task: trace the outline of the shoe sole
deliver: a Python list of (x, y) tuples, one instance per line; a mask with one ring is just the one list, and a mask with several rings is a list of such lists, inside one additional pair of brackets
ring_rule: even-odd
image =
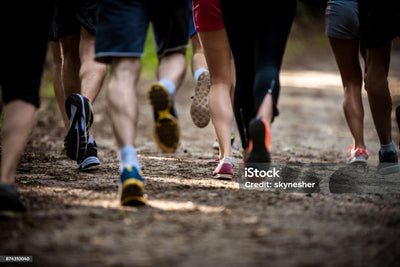
[(266, 131), (264, 123), (260, 120), (253, 119), (250, 123), (249, 128), (249, 133), (253, 143), (253, 147), (247, 158), (246, 162), (259, 163), (271, 162), (271, 157), (269, 152), (265, 144), (265, 139)]
[(157, 83), (152, 85), (149, 89), (148, 93), (148, 97), (153, 109), (157, 114), (158, 118), (155, 123), (154, 130), (154, 137), (157, 144), (164, 152), (169, 153), (174, 153), (179, 145), (180, 134), (178, 121), (170, 112), (171, 104), (172, 106), (171, 99), (169, 93), (164, 86)]
[(223, 180), (232, 180), (233, 175), (231, 174), (216, 174), (215, 177), (216, 179)]
[(210, 117), (208, 103), (208, 97), (210, 90), (210, 76), (209, 72), (203, 72), (199, 77), (196, 84), (195, 89), (195, 94), (191, 105), (190, 112), (192, 120), (195, 125), (200, 128), (204, 128), (208, 125), (210, 121)]
[(86, 170), (91, 168), (92, 167), (100, 165), (100, 162), (98, 158), (94, 156), (90, 156), (90, 157), (85, 158), (82, 162), (78, 164), (78, 169), (81, 170)]
[(378, 173), (384, 175), (393, 174), (399, 172), (400, 172), (400, 165), (396, 164), (386, 164), (389, 166), (383, 167), (378, 167)]
[[(78, 94), (73, 94), (66, 99), (65, 105), (65, 109), (68, 117), (71, 122), (71, 126), (64, 140), (64, 144), (66, 153), (68, 157), (74, 160), (82, 160), (86, 152), (89, 135), (88, 130), (93, 122), (93, 116), (90, 105), (86, 101), (84, 97)], [(71, 109), (73, 106), (76, 107), (76, 111), (72, 118)], [(82, 118), (84, 118), (85, 124), (82, 124)]]
[(367, 160), (365, 158), (361, 157), (357, 157), (352, 160), (345, 162), (350, 165), (353, 164), (367, 164)]
[(146, 200), (143, 195), (144, 195), (144, 186), (143, 182), (139, 181), (140, 180), (134, 178), (130, 178), (130, 179), (125, 180), (121, 187), (121, 191), (120, 204), (123, 206), (139, 206), (144, 205), (146, 204)]

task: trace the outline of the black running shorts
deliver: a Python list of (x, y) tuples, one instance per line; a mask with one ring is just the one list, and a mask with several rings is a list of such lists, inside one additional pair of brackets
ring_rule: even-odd
[(359, 0), (358, 3), (360, 19), (360, 35), (362, 44), (367, 48), (377, 48), (387, 44), (400, 35), (400, 0)]
[[(23, 100), (39, 108), (40, 102), (39, 91), (42, 77), (43, 67), (47, 49), (48, 36), (53, 10), (53, 0), (42, 0), (40, 1), (0, 1), (0, 34), (1, 38), (0, 45), (0, 84), (2, 88), (2, 97), (5, 104), (15, 100)], [(18, 14), (20, 23), (24, 26), (24, 34), (21, 33), (19, 24), (10, 23), (9, 18), (9, 14)]]
[(80, 26), (82, 25), (87, 31), (93, 35), (95, 35), (96, 31), (96, 20), (97, 14), (98, 0), (57, 0), (55, 7), (53, 20), (49, 35), (49, 41), (57, 41), (59, 38), (70, 35), (80, 35)]

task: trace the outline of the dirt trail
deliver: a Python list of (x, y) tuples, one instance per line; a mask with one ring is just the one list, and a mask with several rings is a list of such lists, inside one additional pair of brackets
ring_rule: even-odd
[[(157, 149), (152, 136), (152, 113), (144, 93), (151, 81), (140, 81), (140, 114), (137, 144), (140, 159), (147, 182), (148, 206), (141, 208), (122, 208), (117, 203), (118, 173), (118, 154), (115, 147), (103, 91), (94, 105), (95, 117), (93, 132), (98, 145), (101, 167), (89, 172), (78, 172), (74, 163), (60, 154), (63, 132), (62, 125), (55, 100), (45, 98), (37, 118), (37, 123), (18, 171), (17, 181), (24, 201), (29, 210), (26, 216), (0, 219), (0, 255), (33, 255), (36, 266), (141, 266), (261, 266), (398, 266), (400, 262), (400, 183), (392, 176), (392, 193), (388, 193), (377, 184), (373, 188), (376, 192), (365, 194), (331, 194), (328, 189), (329, 177), (322, 177), (319, 193), (308, 194), (292, 193), (262, 193), (239, 190), (237, 181), (219, 181), (211, 179), (217, 155), (211, 146), (215, 139), (211, 125), (203, 129), (196, 128), (191, 121), (189, 112), (193, 81), (189, 74), (176, 98), (181, 127), (181, 145), (176, 154), (168, 155)], [(296, 70), (286, 61), (283, 67), (281, 96), (279, 106), (281, 113), (272, 127), (272, 154), (274, 162), (327, 163), (340, 163), (345, 160), (351, 139), (341, 108), (342, 96), (341, 83), (333, 59), (329, 56), (317, 63)], [(365, 138), (371, 155), (370, 160), (371, 166), (377, 163), (378, 142), (364, 92), (365, 108)], [(400, 55), (395, 55), (390, 80), (397, 103), (400, 93), (400, 69), (397, 65)], [(394, 124), (393, 130), (395, 141), (400, 140)]]

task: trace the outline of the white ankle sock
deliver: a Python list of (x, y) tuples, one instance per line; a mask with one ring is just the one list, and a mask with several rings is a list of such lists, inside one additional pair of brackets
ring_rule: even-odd
[(175, 91), (176, 91), (176, 87), (173, 81), (172, 81), (168, 79), (163, 78), (162, 80), (161, 78), (159, 82), (163, 84), (167, 89), (170, 94), (170, 95), (174, 95)]
[(228, 163), (232, 165), (233, 167), (234, 165), (235, 159), (232, 157), (224, 157), (221, 161), (224, 163)]
[(195, 71), (194, 75), (194, 79), (195, 83), (197, 82), (200, 75), (205, 72), (208, 71), (207, 69), (203, 68), (199, 68), (199, 69)]
[(136, 149), (132, 146), (124, 146), (120, 151), (120, 155), (121, 159), (120, 168), (121, 172), (124, 167), (124, 166), (129, 165), (134, 166), (139, 172), (140, 168), (140, 164), (138, 160), (137, 155)]

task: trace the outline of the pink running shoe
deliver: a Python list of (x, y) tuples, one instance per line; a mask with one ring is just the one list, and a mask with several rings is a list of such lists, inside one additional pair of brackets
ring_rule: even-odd
[(215, 178), (225, 180), (231, 180), (233, 175), (233, 162), (234, 162), (233, 158), (231, 159), (226, 157), (221, 160), (220, 160), (218, 165), (212, 174)]
[(359, 148), (355, 149), (354, 150), (354, 145), (353, 143), (349, 149), (350, 155), (346, 162), (347, 164), (360, 163), (367, 163), (368, 157), (369, 157), (369, 153), (368, 150)]

